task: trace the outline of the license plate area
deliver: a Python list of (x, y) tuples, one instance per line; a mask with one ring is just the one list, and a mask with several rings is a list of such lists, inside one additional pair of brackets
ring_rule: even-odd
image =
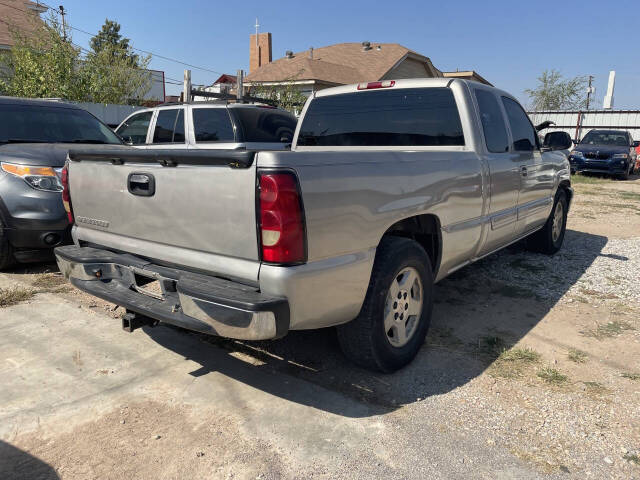
[(160, 300), (165, 300), (168, 292), (172, 293), (176, 291), (176, 282), (173, 280), (164, 278), (159, 275), (152, 272), (147, 272), (136, 269), (132, 269), (134, 282), (131, 286), (131, 289), (141, 294)]

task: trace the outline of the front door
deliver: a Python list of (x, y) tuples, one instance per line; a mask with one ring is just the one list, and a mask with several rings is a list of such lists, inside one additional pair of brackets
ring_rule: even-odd
[(556, 154), (549, 152), (541, 153), (537, 134), (526, 113), (516, 101), (503, 95), (502, 100), (507, 115), (512, 137), (512, 149), (515, 155), (519, 173), (520, 186), (518, 198), (516, 230), (516, 236), (521, 236), (543, 225), (550, 213), (553, 201), (554, 169), (550, 158)]
[(484, 135), (485, 143), (483, 157), (489, 169), (490, 177), (490, 201), (487, 214), (488, 220), (485, 227), (486, 238), (479, 252), (479, 256), (487, 254), (511, 242), (515, 237), (515, 232), (517, 216), (517, 203), (520, 186), (518, 155), (511, 151), (504, 116), (498, 98), (492, 89), (476, 88), (474, 91)]

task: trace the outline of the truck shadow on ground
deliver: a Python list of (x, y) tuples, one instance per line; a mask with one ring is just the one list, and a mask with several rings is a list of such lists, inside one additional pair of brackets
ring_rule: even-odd
[[(384, 413), (432, 395), (443, 394), (465, 384), (485, 371), (495, 360), (501, 351), (514, 345), (536, 326), (563, 296), (571, 297), (579, 286), (571, 290), (589, 266), (601, 255), (624, 263), (628, 258), (602, 253), (608, 238), (568, 229), (563, 249), (553, 257), (528, 252), (520, 245), (515, 245), (463, 269), (438, 284), (435, 288), (435, 302), (432, 323), (425, 345), (411, 365), (391, 375), (377, 374), (356, 367), (343, 357), (338, 346), (335, 329), (292, 332), (282, 339), (268, 342), (249, 342), (224, 339), (183, 331), (183, 335), (167, 334), (166, 328), (145, 329), (150, 337), (164, 346), (200, 364), (201, 368), (191, 374), (198, 376), (215, 371), (277, 396), (343, 416), (366, 416)], [(326, 396), (313, 389), (302, 392), (290, 385), (290, 375), (330, 391)], [(360, 407), (345, 409), (345, 402), (335, 402), (335, 392), (354, 399)]]
[(23, 480), (56, 480), (60, 478), (52, 467), (43, 461), (15, 447), (10, 444), (0, 440), (0, 479)]

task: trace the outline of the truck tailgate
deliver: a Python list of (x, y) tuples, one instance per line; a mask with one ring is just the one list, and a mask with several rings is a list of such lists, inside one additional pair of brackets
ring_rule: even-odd
[(80, 151), (70, 151), (69, 184), (73, 211), (76, 223), (75, 236), (79, 240), (180, 265), (203, 269), (223, 275), (235, 276), (251, 281), (257, 281), (259, 266), (255, 204), (255, 165), (252, 152), (216, 151), (137, 150), (123, 154), (122, 150), (110, 152), (106, 149), (98, 154)]

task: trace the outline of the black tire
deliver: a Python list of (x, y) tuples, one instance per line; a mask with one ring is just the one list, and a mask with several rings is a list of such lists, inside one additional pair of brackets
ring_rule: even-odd
[[(378, 247), (370, 282), (362, 308), (357, 318), (346, 324), (337, 327), (339, 343), (346, 357), (355, 363), (367, 369), (390, 373), (399, 369), (411, 362), (417, 354), (423, 343), (430, 324), (433, 304), (433, 274), (430, 260), (424, 249), (415, 241), (399, 237), (384, 237)], [(412, 333), (408, 337), (407, 343), (402, 346), (393, 346), (385, 329), (384, 318), (388, 292), (393, 282), (401, 277), (401, 272), (409, 267), (416, 273), (422, 287), (422, 304), (420, 314), (411, 317)], [(403, 325), (409, 324), (409, 314)]]
[(13, 255), (13, 250), (5, 234), (4, 227), (3, 223), (0, 220), (0, 271), (1, 271), (14, 264), (15, 262)]
[[(562, 246), (566, 231), (566, 227), (568, 208), (568, 204), (566, 192), (562, 188), (558, 188), (550, 215), (542, 229), (529, 236), (526, 240), (526, 246), (529, 250), (550, 255), (557, 253)], [(557, 212), (558, 203), (562, 205), (562, 213), (561, 228), (559, 234), (554, 239), (554, 224)]]

